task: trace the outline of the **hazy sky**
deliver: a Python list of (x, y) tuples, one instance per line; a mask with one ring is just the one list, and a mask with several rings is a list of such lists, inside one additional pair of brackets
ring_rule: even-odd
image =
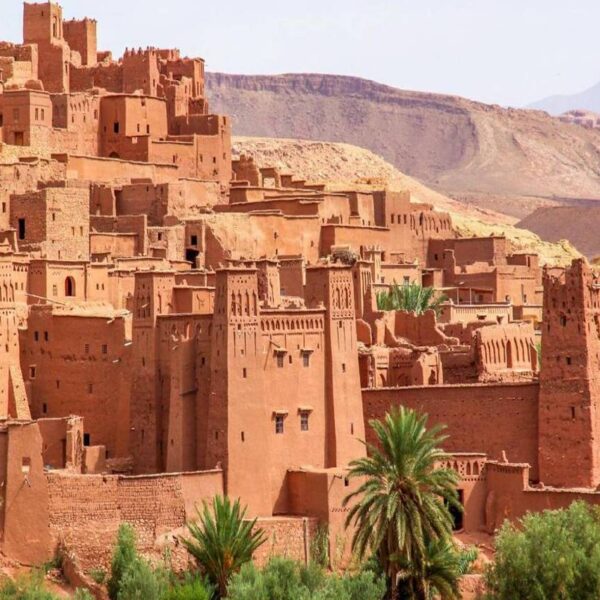
[[(600, 81), (600, 0), (211, 0), (62, 0), (65, 18), (88, 16), (97, 18), (99, 26), (99, 47), (120, 56), (125, 46), (179, 47), (184, 54), (205, 57), (208, 70), (236, 73), (263, 74), (290, 72), (318, 72), (361, 76), (402, 88), (456, 94), (486, 102), (520, 106), (554, 93), (576, 93)], [(1, 0), (0, 38), (20, 42), (22, 4), (19, 0)]]

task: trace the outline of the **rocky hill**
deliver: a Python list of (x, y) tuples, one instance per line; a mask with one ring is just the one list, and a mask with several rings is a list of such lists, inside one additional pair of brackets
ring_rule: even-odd
[(380, 155), (403, 172), (448, 195), (471, 204), (522, 218), (540, 206), (556, 205), (564, 198), (600, 199), (600, 131), (563, 122), (540, 111), (507, 109), (455, 97), (401, 90), (358, 78), (326, 75), (297, 74), (274, 76), (245, 76), (207, 73), (207, 92), (213, 110), (232, 115), (235, 134), (244, 135), (308, 139), (345, 142), (366, 148)]
[(600, 82), (582, 92), (570, 95), (556, 95), (545, 98), (531, 104), (529, 107), (546, 111), (551, 114), (556, 115), (573, 110), (578, 109), (586, 110), (594, 112), (600, 112)]
[(543, 239), (550, 242), (555, 242), (565, 238), (569, 239), (584, 255), (591, 259), (600, 257), (600, 239), (598, 232), (600, 225), (600, 206), (560, 206), (540, 208), (519, 223), (518, 227), (526, 228), (537, 234)]
[(380, 157), (367, 150), (347, 144), (327, 142), (316, 142), (304, 140), (234, 137), (233, 144), (234, 155), (247, 154), (252, 155), (259, 166), (275, 166), (284, 172), (289, 172), (313, 182), (325, 182), (330, 190), (366, 189), (385, 186), (391, 189), (410, 190), (414, 201), (430, 203), (437, 209), (449, 212), (459, 233), (463, 236), (504, 234), (510, 239), (515, 251), (533, 251), (539, 253), (544, 263), (555, 264), (567, 264), (579, 253), (567, 242), (549, 243), (541, 240), (538, 236), (527, 230), (513, 226), (514, 219), (498, 213), (463, 204), (427, 187), (418, 181), (404, 174)]

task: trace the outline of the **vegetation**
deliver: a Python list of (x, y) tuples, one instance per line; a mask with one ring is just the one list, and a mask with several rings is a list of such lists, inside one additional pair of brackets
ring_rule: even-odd
[[(382, 421), (370, 421), (378, 440), (378, 445), (368, 445), (368, 456), (354, 461), (350, 465), (349, 478), (359, 478), (362, 482), (358, 489), (344, 498), (344, 506), (351, 506), (346, 522), (346, 526), (355, 525), (351, 547), (361, 561), (375, 553), (388, 578), (394, 595), (398, 576), (410, 588), (413, 599), (427, 599), (431, 589), (443, 593), (455, 588), (459, 572), (455, 566), (449, 567), (446, 544), (451, 538), (453, 521), (448, 506), (461, 510), (456, 490), (458, 475), (452, 469), (440, 468), (436, 464), (448, 458), (439, 446), (444, 440), (441, 427), (426, 428), (427, 416), (402, 407), (394, 410)], [(434, 557), (436, 561), (435, 569), (431, 562)]]
[(106, 580), (107, 574), (105, 570), (101, 568), (92, 568), (89, 573), (90, 578), (96, 583), (100, 584), (104, 584)]
[(117, 600), (162, 600), (168, 589), (168, 581), (167, 574), (163, 569), (153, 569), (149, 562), (138, 556), (129, 566), (124, 572), (119, 584)]
[(321, 567), (313, 563), (307, 566), (285, 558), (278, 557), (272, 559), (261, 571), (251, 563), (244, 565), (239, 573), (233, 576), (229, 588), (229, 600), (352, 600), (379, 600), (384, 596), (386, 587), (384, 579), (371, 572), (365, 571), (353, 576), (326, 575)]
[(249, 521), (245, 519), (246, 508), (242, 509), (238, 500), (232, 503), (227, 497), (216, 496), (211, 505), (204, 502), (202, 511), (198, 510), (198, 521), (187, 524), (190, 537), (181, 539), (189, 553), (194, 557), (202, 571), (216, 587), (220, 596), (224, 598), (227, 594), (227, 585), (231, 576), (239, 571), (243, 565), (251, 560), (253, 553), (266, 541), (266, 536), (261, 529), (256, 529), (256, 519)]
[(496, 559), (486, 573), (489, 600), (565, 600), (569, 599), (592, 600), (600, 597), (600, 510), (581, 502), (575, 502), (567, 509), (529, 513), (516, 525), (505, 522), (496, 540)]
[(43, 572), (35, 571), (29, 575), (19, 577), (16, 581), (8, 580), (3, 581), (0, 585), (0, 600), (57, 600), (56, 596), (44, 588), (44, 577)]
[(324, 568), (329, 567), (329, 534), (327, 526), (323, 525), (319, 525), (314, 535), (311, 540), (310, 549), (311, 561)]
[(110, 600), (118, 600), (118, 596), (122, 580), (125, 574), (138, 558), (135, 542), (135, 533), (131, 525), (125, 523), (120, 525), (117, 536), (117, 540), (111, 564), (111, 576), (108, 582), (107, 587)]
[(171, 583), (170, 587), (163, 596), (162, 600), (211, 600), (214, 594), (214, 589), (197, 576), (187, 574), (182, 581), (174, 579)]
[(434, 289), (430, 287), (424, 287), (416, 283), (405, 284), (401, 286), (395, 282), (387, 292), (379, 292), (376, 296), (377, 306), (378, 310), (392, 311), (406, 311), (419, 315), (430, 309), (438, 313), (440, 308), (441, 303), (448, 299), (445, 295), (436, 295)]

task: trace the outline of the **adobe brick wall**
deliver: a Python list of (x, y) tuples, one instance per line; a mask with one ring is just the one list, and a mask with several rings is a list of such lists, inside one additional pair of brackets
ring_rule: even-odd
[(194, 518), (193, 505), (222, 492), (222, 479), (220, 471), (210, 472), (130, 477), (111, 475), (74, 475), (63, 472), (51, 472), (47, 473), (50, 534), (55, 545), (60, 540), (64, 540), (66, 548), (78, 557), (84, 570), (96, 567), (108, 568), (117, 531), (120, 523), (127, 522), (135, 527), (140, 551), (149, 554), (159, 554), (157, 538), (185, 526), (187, 518)]
[[(535, 382), (525, 383), (449, 385), (421, 387), (369, 389), (362, 389), (365, 422), (371, 419), (382, 419), (392, 407), (402, 405), (429, 414), (429, 424), (445, 424), (448, 437), (443, 447), (450, 452), (475, 452), (487, 454), (489, 458), (500, 459), (504, 450), (511, 461), (529, 463), (533, 480), (538, 478), (538, 406), (539, 384)], [(374, 435), (371, 428), (366, 425), (367, 442), (375, 443)]]

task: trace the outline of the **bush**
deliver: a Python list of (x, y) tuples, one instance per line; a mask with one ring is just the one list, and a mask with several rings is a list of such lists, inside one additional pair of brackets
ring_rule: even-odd
[(564, 600), (576, 598), (580, 600), (595, 600), (600, 597), (600, 510), (581, 502), (575, 502), (567, 509), (525, 515), (518, 526), (505, 522), (496, 540), (496, 557), (485, 573), (489, 600)]
[(376, 577), (372, 572), (365, 571), (355, 576), (328, 576), (321, 568), (314, 564), (306, 566), (292, 560), (275, 557), (260, 571), (252, 564), (246, 564), (237, 575), (232, 577), (228, 590), (229, 600), (365, 600), (377, 600), (383, 597), (386, 588), (384, 579)]
[(35, 572), (30, 575), (18, 577), (16, 581), (6, 580), (0, 584), (0, 600), (58, 600), (56, 596), (50, 592), (44, 589), (44, 580), (42, 572)]
[(160, 570), (154, 570), (147, 560), (138, 557), (125, 571), (119, 585), (117, 600), (161, 600), (167, 591), (168, 587), (166, 574)]
[(117, 540), (111, 564), (111, 576), (108, 582), (107, 587), (110, 600), (117, 600), (119, 593), (121, 582), (126, 572), (139, 558), (136, 548), (135, 532), (129, 524), (122, 524), (119, 528), (117, 536)]
[(73, 600), (95, 600), (93, 595), (86, 589), (80, 588), (78, 588), (75, 593)]
[(106, 580), (107, 573), (104, 569), (100, 568), (92, 568), (89, 572), (90, 577), (95, 583), (99, 584), (103, 584)]
[(213, 596), (214, 591), (212, 587), (201, 579), (188, 574), (183, 581), (172, 580), (170, 589), (163, 595), (162, 600), (210, 600)]

